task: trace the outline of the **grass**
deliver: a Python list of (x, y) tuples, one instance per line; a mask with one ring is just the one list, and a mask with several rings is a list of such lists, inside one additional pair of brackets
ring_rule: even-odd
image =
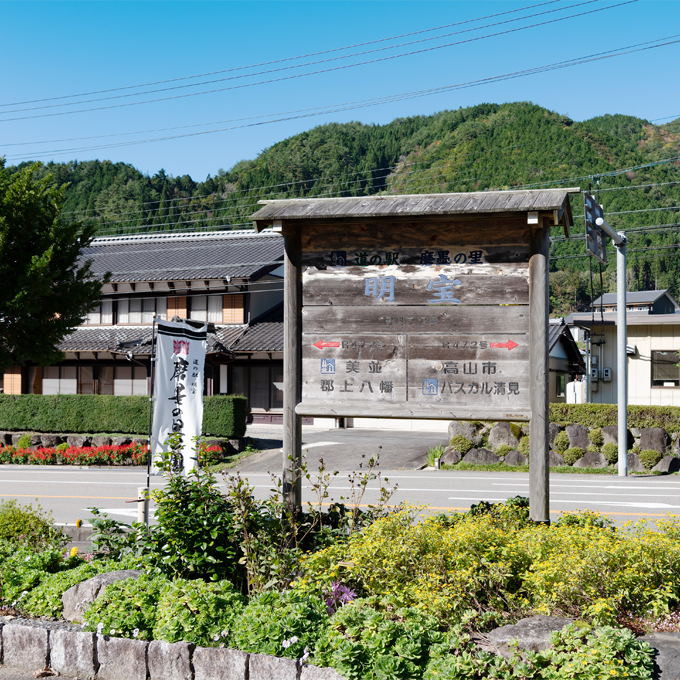
[[(510, 466), (503, 463), (495, 464), (476, 465), (462, 462), (455, 465), (442, 465), (441, 469), (446, 470), (478, 471), (501, 472), (529, 472), (529, 465), (524, 465)], [(556, 466), (548, 468), (551, 473), (580, 474), (618, 475), (618, 471), (614, 468), (577, 468), (569, 466)], [(657, 471), (653, 472), (629, 472), (629, 475), (661, 475), (662, 473)]]
[(237, 464), (251, 455), (260, 452), (260, 450), (254, 447), (251, 442), (250, 438), (247, 438), (247, 443), (246, 447), (243, 451), (232, 456), (223, 462), (209, 467), (208, 469), (212, 472), (216, 473), (232, 469)]

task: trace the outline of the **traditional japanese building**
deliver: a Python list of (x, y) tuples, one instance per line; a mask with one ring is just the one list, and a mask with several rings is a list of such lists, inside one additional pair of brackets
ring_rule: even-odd
[(110, 282), (103, 286), (101, 302), (59, 346), (66, 358), (59, 365), (11, 367), (4, 377), (4, 393), (146, 395), (150, 388), (150, 360), (153, 317), (171, 319), (176, 316), (209, 324), (204, 394), (243, 394), (248, 398), (252, 420), (256, 422), (279, 422), (282, 405), (281, 391), (274, 384), (283, 381), (283, 299), (282, 270), (283, 238), (270, 231), (259, 234), (246, 230), (97, 238), (83, 253), (84, 258), (92, 261), (92, 272), (101, 277), (110, 272)]

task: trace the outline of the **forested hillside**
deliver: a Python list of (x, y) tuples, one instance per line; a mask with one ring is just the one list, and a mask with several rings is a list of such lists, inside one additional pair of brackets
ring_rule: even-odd
[[(97, 161), (48, 164), (39, 173), (51, 173), (58, 184), (68, 183), (65, 210), (69, 216), (98, 224), (101, 235), (128, 232), (249, 227), (248, 218), (261, 198), (309, 196), (352, 196), (378, 193), (425, 193), (564, 186), (588, 187), (589, 176), (600, 177), (600, 200), (613, 227), (629, 231), (629, 291), (668, 287), (677, 298), (680, 294), (680, 260), (675, 244), (680, 242), (678, 211), (680, 204), (680, 119), (659, 127), (627, 115), (607, 115), (579, 123), (529, 102), (499, 105), (491, 104), (397, 120), (383, 126), (354, 123), (324, 125), (282, 141), (261, 153), (256, 159), (243, 161), (199, 183), (187, 175), (172, 178), (162, 170), (150, 178), (128, 164)], [(590, 299), (591, 274), (584, 247), (582, 218), (577, 218), (570, 241), (562, 240), (558, 229), (551, 267), (551, 292), (554, 313), (585, 308)], [(602, 272), (604, 291), (613, 289), (615, 272), (613, 260)], [(599, 264), (591, 263), (595, 297), (600, 293)], [(578, 195), (571, 200), (574, 216), (583, 215), (582, 199)]]

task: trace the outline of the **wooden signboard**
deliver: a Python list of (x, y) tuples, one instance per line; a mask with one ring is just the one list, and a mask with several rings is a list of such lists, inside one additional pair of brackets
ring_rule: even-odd
[(567, 234), (572, 218), (567, 195), (579, 189), (542, 190), (425, 195), (281, 200), (267, 201), (253, 217), (256, 229), (271, 225), (284, 236), (284, 496), (290, 503), (300, 506), (301, 416), (369, 417), (530, 421), (530, 516), (537, 521), (549, 521), (548, 482), (548, 263), (550, 226), (562, 225)]

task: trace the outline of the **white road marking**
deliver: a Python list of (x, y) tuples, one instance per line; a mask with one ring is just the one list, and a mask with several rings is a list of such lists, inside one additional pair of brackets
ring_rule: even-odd
[[(135, 508), (133, 509), (109, 508), (107, 509), (99, 509), (99, 513), (105, 513), (109, 515), (113, 514), (127, 517), (138, 518), (137, 509)], [(150, 508), (150, 516), (155, 516), (155, 510)], [(83, 509), (84, 512), (89, 511), (89, 507), (88, 509)]]
[[(675, 509), (680, 508), (680, 505), (673, 505), (662, 503), (644, 503), (622, 502), (587, 500), (588, 505), (598, 505), (616, 507), (638, 508), (653, 509)], [(448, 500), (470, 500), (479, 502), (481, 500), (477, 497), (449, 497)], [(576, 500), (560, 499), (555, 502), (562, 503), (583, 503), (583, 500)]]
[[(138, 487), (142, 485), (141, 481), (139, 482), (124, 482), (100, 481), (62, 481), (48, 480), (32, 479), (28, 480), (16, 479), (0, 479), (0, 483), (35, 483), (58, 484), (65, 485), (78, 484), (101, 485), (105, 486), (118, 485), (125, 485)], [(161, 487), (165, 484), (150, 484), (153, 486)]]
[[(315, 443), (302, 444), (302, 451), (312, 448), (320, 447), (324, 446), (339, 445), (341, 442), (313, 442)], [(283, 448), (279, 449), (282, 453)]]
[[(564, 484), (554, 483), (550, 482), (550, 488), (562, 487), (577, 488), (584, 488), (584, 486), (595, 489), (618, 489), (624, 491), (631, 489), (646, 490), (665, 490), (680, 491), (680, 486), (675, 487), (671, 486), (659, 486), (655, 485), (651, 486), (630, 486), (626, 484), (624, 485), (600, 485), (590, 484), (586, 485), (578, 484)], [(529, 486), (529, 482), (518, 482), (513, 484), (509, 483), (498, 483), (494, 482), (491, 486)]]

